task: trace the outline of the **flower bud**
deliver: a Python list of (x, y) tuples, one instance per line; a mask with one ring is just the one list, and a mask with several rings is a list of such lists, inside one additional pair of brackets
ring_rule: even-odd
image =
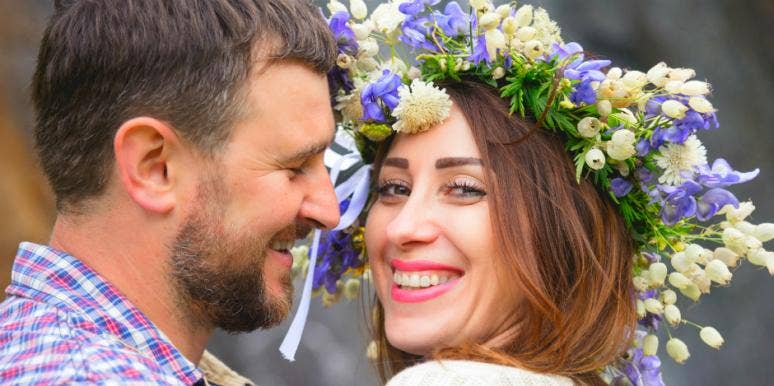
[(505, 34), (509, 36), (510, 36), (514, 35), (518, 28), (518, 26), (514, 17), (508, 16), (503, 19), (502, 24), (502, 29)]
[(681, 364), (685, 362), (690, 356), (688, 349), (684, 342), (677, 338), (672, 338), (667, 341), (666, 348), (667, 352), (676, 362)]
[(757, 248), (749, 249), (746, 255), (749, 262), (755, 265), (762, 266), (767, 266), (767, 261), (770, 255), (774, 255), (774, 252), (770, 252), (761, 247)]
[(359, 58), (368, 58), (373, 57), (379, 53), (379, 46), (377, 42), (374, 38), (369, 38), (358, 42), (360, 47), (359, 54)]
[(594, 117), (583, 117), (577, 125), (578, 131), (583, 137), (590, 138), (595, 137), (599, 132), (603, 125), (601, 121)]
[(660, 296), (662, 303), (666, 305), (666, 306), (675, 304), (677, 299), (677, 294), (672, 290), (665, 290), (661, 292)]
[(608, 70), (608, 71), (606, 75), (606, 79), (613, 80), (617, 80), (622, 78), (623, 72), (620, 67), (613, 67)]
[[(648, 290), (648, 280), (646, 279), (642, 276), (636, 276), (632, 278), (633, 287), (638, 291), (643, 292)], [(646, 272), (648, 271), (643, 271)]]
[(738, 207), (735, 208), (733, 205), (729, 204), (722, 207), (718, 213), (726, 215), (726, 220), (732, 223), (735, 223), (743, 220), (752, 213), (755, 209), (755, 205), (750, 201), (746, 201), (744, 202), (740, 202)]
[(755, 238), (762, 242), (766, 242), (774, 239), (774, 223), (764, 223), (756, 225), (752, 233)]
[(703, 252), (704, 248), (697, 244), (689, 244), (685, 249), (684, 253), (686, 258), (689, 263), (693, 263), (697, 261), (701, 253)]
[(643, 355), (647, 356), (656, 355), (657, 353), (659, 341), (657, 336), (652, 334), (648, 334), (643, 340)]
[(677, 252), (672, 256), (670, 260), (671, 264), (676, 271), (683, 273), (687, 271), (693, 262), (687, 256), (684, 252)]
[(599, 170), (603, 168), (605, 164), (605, 157), (603, 152), (596, 148), (594, 148), (589, 150), (586, 154), (584, 158), (586, 163), (591, 169), (595, 170)]
[(503, 78), (505, 75), (505, 71), (503, 67), (498, 66), (498, 67), (493, 70), (492, 75), (493, 79), (495, 79), (495, 80)]
[(364, 40), (368, 38), (371, 31), (371, 29), (364, 23), (355, 23), (350, 27), (355, 35), (356, 40), (360, 41)]
[(721, 347), (724, 342), (724, 339), (716, 329), (712, 327), (705, 327), (700, 330), (700, 336), (703, 341), (709, 346), (717, 349)]
[(505, 36), (500, 30), (495, 28), (495, 29), (486, 30), (485, 35), (486, 45), (487, 51), (490, 57), (495, 58), (497, 49), (502, 49), (506, 47), (506, 41)]
[(604, 118), (610, 115), (612, 111), (612, 105), (610, 101), (605, 99), (602, 99), (597, 102), (597, 111), (600, 116)]
[(670, 80), (665, 84), (664, 88), (668, 93), (672, 94), (676, 94), (680, 93), (680, 91), (684, 83), (685, 82), (674, 80)]
[(748, 248), (746, 242), (746, 236), (740, 231), (734, 228), (725, 228), (722, 235), (722, 240), (726, 247), (731, 250), (738, 254), (743, 255), (747, 253)]
[(499, 25), (501, 20), (501, 16), (494, 12), (488, 12), (482, 16), (479, 20), (479, 26), (485, 30), (491, 30), (497, 28)]
[(676, 100), (666, 100), (661, 106), (663, 113), (667, 116), (671, 118), (677, 119), (681, 119), (685, 117), (685, 114), (688, 109), (685, 105)]
[(693, 81), (688, 81), (683, 84), (680, 89), (680, 93), (689, 96), (699, 96), (709, 94), (710, 90), (709, 84), (706, 82), (695, 80), (691, 80)]
[(700, 113), (711, 113), (715, 111), (713, 106), (707, 99), (698, 96), (694, 96), (689, 99), (689, 106), (694, 110)]
[(729, 270), (726, 264), (720, 260), (711, 260), (707, 265), (705, 270), (708, 278), (713, 281), (719, 284), (724, 285), (728, 283), (732, 279), (732, 274)]
[(347, 69), (351, 67), (351, 66), (354, 62), (354, 60), (351, 56), (344, 53), (342, 53), (338, 55), (336, 62), (337, 66), (343, 69)]
[(650, 273), (649, 278), (650, 284), (655, 287), (659, 287), (663, 285), (668, 272), (668, 268), (665, 264), (660, 262), (650, 264), (648, 270)]
[(688, 68), (675, 68), (669, 70), (668, 76), (670, 80), (675, 80), (684, 82), (695, 76), (695, 70)]
[(680, 289), (687, 287), (693, 284), (686, 276), (681, 273), (677, 272), (673, 272), (669, 274), (668, 279), (669, 283), (674, 287)]
[(656, 299), (652, 298), (648, 298), (643, 301), (646, 311), (650, 313), (659, 315), (663, 313), (664, 311), (664, 307), (662, 303)]
[(715, 249), (713, 254), (713, 258), (721, 261), (729, 267), (735, 267), (740, 257), (739, 255), (730, 249), (725, 247), (719, 247)]
[(366, 3), (362, 0), (350, 0), (350, 10), (353, 17), (360, 20), (365, 19), (368, 13)]
[(505, 18), (509, 16), (511, 11), (511, 6), (508, 4), (502, 4), (495, 9), (495, 13), (496, 13), (502, 17), (500, 18)]
[(343, 293), (345, 297), (349, 300), (353, 300), (358, 296), (360, 289), (361, 284), (359, 279), (351, 278), (346, 281), (343, 289)]
[(348, 12), (347, 8), (343, 4), (336, 0), (331, 0), (327, 5), (327, 7), (331, 14), (333, 14), (339, 12)]
[(672, 304), (665, 305), (664, 315), (668, 323), (673, 326), (676, 326), (681, 323), (681, 313), (679, 309), (676, 305)]
[(628, 71), (622, 78), (623, 82), (627, 87), (632, 88), (641, 88), (646, 85), (648, 81), (647, 76), (645, 73), (638, 71)]
[(533, 15), (533, 7), (530, 5), (524, 5), (518, 9), (515, 14), (514, 17), (518, 26), (527, 26), (532, 23)]
[(682, 295), (694, 301), (698, 301), (702, 293), (700, 289), (696, 284), (692, 282), (692, 283), (685, 287), (679, 289)]
[(478, 11), (492, 8), (492, 6), (491, 1), (487, 0), (469, 0), (470, 7)]
[(375, 70), (379, 68), (379, 64), (374, 58), (370, 57), (365, 57), (363, 58), (359, 58), (356, 63), (358, 69), (365, 72), (370, 72)]
[(515, 37), (521, 40), (522, 41), (529, 41), (534, 39), (537, 34), (537, 30), (535, 28), (528, 26), (523, 26), (525, 27), (520, 27), (516, 32)]
[(379, 355), (378, 346), (376, 341), (375, 340), (371, 340), (367, 347), (366, 351), (366, 355), (368, 359), (373, 360), (377, 360)]
[(735, 228), (746, 235), (752, 235), (755, 231), (755, 225), (752, 224), (746, 221), (740, 221), (732, 225)]
[(643, 301), (637, 298), (636, 303), (636, 312), (638, 316), (638, 318), (643, 319), (646, 315), (646, 309)]
[(421, 70), (420, 70), (416, 67), (412, 66), (408, 71), (407, 75), (410, 80), (412, 80), (417, 79), (421, 77)]

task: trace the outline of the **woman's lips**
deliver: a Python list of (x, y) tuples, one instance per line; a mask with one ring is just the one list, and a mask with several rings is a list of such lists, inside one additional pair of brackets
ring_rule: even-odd
[(430, 271), (434, 270), (441, 271), (449, 271), (454, 272), (461, 276), (465, 273), (463, 270), (456, 267), (450, 266), (427, 260), (411, 260), (391, 259), (390, 264), (393, 270), (408, 271)]

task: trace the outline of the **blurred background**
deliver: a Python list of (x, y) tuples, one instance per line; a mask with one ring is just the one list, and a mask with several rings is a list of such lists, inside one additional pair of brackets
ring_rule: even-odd
[[(712, 102), (719, 111), (720, 130), (703, 133), (701, 138), (709, 150), (708, 159), (725, 158), (739, 171), (762, 168), (756, 180), (733, 189), (740, 200), (753, 199), (757, 208), (751, 222), (774, 221), (774, 156), (774, 107), (774, 1), (770, 0), (547, 0), (528, 3), (546, 8), (563, 29), (564, 40), (580, 42), (586, 50), (611, 59), (617, 66), (645, 71), (661, 60), (673, 67), (696, 68), (697, 78), (709, 80), (713, 86)], [(51, 0), (0, 0), (0, 288), (5, 288), (10, 277), (10, 267), (17, 245), (22, 240), (45, 242), (55, 215), (50, 192), (38, 168), (30, 146), (33, 117), (29, 100), (29, 86), (41, 33), (52, 10)], [(768, 330), (774, 328), (774, 281), (766, 271), (747, 263), (735, 271), (731, 287), (713, 289), (713, 295), (684, 311), (692, 321), (714, 325), (727, 340), (719, 352), (703, 345), (693, 328), (684, 325), (675, 332), (690, 345), (692, 356), (685, 365), (678, 365), (664, 355), (664, 377), (669, 385), (752, 385), (771, 384), (774, 377), (774, 339)], [(360, 302), (344, 302), (326, 310), (315, 298), (302, 342), (293, 364), (282, 359), (277, 349), (290, 321), (272, 330), (232, 336), (218, 331), (212, 338), (209, 349), (238, 371), (262, 385), (377, 385), (375, 373), (364, 356), (367, 340)], [(370, 11), (379, 2), (366, 0)]]

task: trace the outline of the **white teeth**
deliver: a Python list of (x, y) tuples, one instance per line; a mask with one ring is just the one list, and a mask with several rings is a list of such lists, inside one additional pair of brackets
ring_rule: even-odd
[(280, 251), (285, 250), (289, 250), (294, 246), (295, 242), (293, 241), (285, 241), (279, 240), (275, 241), (272, 241), (269, 248)]
[(393, 275), (393, 280), (398, 286), (414, 288), (425, 288), (445, 283), (460, 276), (451, 273), (451, 277), (447, 276), (439, 276), (438, 274), (426, 275), (422, 275), (415, 273), (410, 274), (410, 273), (396, 271)]

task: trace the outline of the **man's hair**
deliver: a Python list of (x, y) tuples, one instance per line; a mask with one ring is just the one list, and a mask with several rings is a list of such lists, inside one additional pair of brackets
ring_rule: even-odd
[(32, 86), (32, 96), (37, 115), (35, 134), (36, 147), (43, 169), (51, 183), (59, 211), (75, 210), (82, 201), (101, 194), (109, 178), (114, 158), (112, 145), (114, 134), (123, 122), (137, 116), (150, 116), (168, 123), (206, 154), (212, 153), (229, 138), (231, 127), (241, 110), (245, 84), (256, 62), (269, 63), (284, 60), (298, 60), (323, 75), (335, 64), (336, 44), (319, 10), (304, 0), (60, 0), (55, 3), (55, 11), (44, 33)]

